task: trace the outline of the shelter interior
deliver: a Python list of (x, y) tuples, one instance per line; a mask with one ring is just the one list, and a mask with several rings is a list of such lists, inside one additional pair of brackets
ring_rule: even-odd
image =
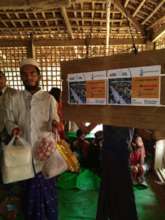
[[(9, 86), (18, 89), (23, 89), (23, 85), (20, 79), (19, 66), (23, 58), (28, 57), (35, 57), (41, 68), (42, 77), (41, 84), (42, 88), (48, 91), (53, 87), (57, 87), (62, 88), (62, 82), (60, 64), (63, 61), (67, 61), (77, 59), (106, 56), (123, 53), (137, 53), (141, 51), (154, 50), (165, 48), (165, 0), (53, 0), (17, 0), (13, 1), (9, 0), (0, 0), (0, 70), (5, 72)], [(157, 187), (151, 179), (154, 190), (158, 195), (164, 211), (165, 193), (164, 188)], [(155, 215), (155, 219), (162, 220), (162, 216), (157, 218), (158, 211)], [(150, 217), (141, 219), (154, 220), (151, 215), (147, 215)]]

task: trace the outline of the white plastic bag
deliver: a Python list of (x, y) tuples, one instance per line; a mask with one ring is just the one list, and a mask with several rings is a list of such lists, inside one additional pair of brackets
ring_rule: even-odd
[[(71, 150), (70, 150), (69, 146), (64, 140), (60, 140), (58, 133), (54, 134), (48, 132), (48, 133), (43, 134), (43, 136), (42, 136), (38, 146), (39, 148), (39, 152), (37, 149), (37, 155), (41, 154), (42, 156), (43, 157), (39, 156), (43, 162), (43, 159), (45, 159), (44, 164), (42, 170), (42, 172), (46, 179), (47, 178), (51, 178), (56, 176), (66, 171), (67, 170), (69, 170), (73, 172), (77, 172), (79, 169), (79, 164), (75, 156)], [(47, 155), (47, 151), (46, 149), (51, 145), (53, 145), (53, 149), (51, 146), (51, 150), (50, 150)], [(43, 139), (44, 137), (44, 141), (42, 141)], [(45, 144), (45, 148), (44, 150), (44, 146)]]
[(46, 161), (50, 156), (54, 150), (55, 149), (56, 139), (52, 133), (53, 132), (44, 132), (37, 142), (34, 150), (34, 155), (36, 159), (37, 160), (42, 161)]
[[(46, 179), (47, 178), (51, 178), (56, 176), (62, 173), (67, 170), (68, 170), (68, 166), (67, 163), (62, 156), (56, 147), (57, 143), (59, 139), (58, 133), (54, 134), (50, 132), (43, 134), (42, 138), (39, 145), (40, 146), (41, 146), (39, 150), (41, 154), (45, 160), (42, 170), (42, 172)], [(44, 147), (42, 146), (44, 142), (45, 141), (46, 144), (45, 149), (45, 153), (44, 151)], [(49, 152), (47, 152), (48, 145), (49, 146), (51, 146)], [(44, 141), (41, 141), (43, 140), (44, 138)], [(53, 144), (53, 149), (52, 147)]]
[(68, 170), (68, 167), (67, 163), (61, 155), (57, 149), (55, 149), (50, 157), (46, 160), (42, 170), (43, 175), (47, 178), (51, 178), (56, 176), (62, 173), (67, 170)]
[[(3, 149), (2, 166), (2, 175), (3, 183), (10, 183), (27, 179), (34, 177), (34, 172), (32, 162), (32, 152), (30, 144), (26, 142), (23, 138), (19, 137), (17, 137), (17, 141), (15, 135), (6, 147), (5, 145)], [(14, 142), (16, 139), (16, 144), (14, 144)]]

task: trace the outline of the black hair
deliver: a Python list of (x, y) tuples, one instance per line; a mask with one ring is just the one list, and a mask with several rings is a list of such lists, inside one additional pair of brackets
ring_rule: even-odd
[(100, 130), (95, 133), (95, 138), (98, 139), (103, 139), (103, 131)]
[(4, 78), (5, 76), (4, 72), (0, 70), (0, 76), (1, 74)]
[(52, 89), (48, 92), (56, 99), (57, 102), (61, 102), (60, 101), (61, 90), (57, 87), (55, 87), (51, 88)]
[(79, 137), (84, 134), (82, 130), (80, 129), (78, 129), (76, 133), (76, 136)]

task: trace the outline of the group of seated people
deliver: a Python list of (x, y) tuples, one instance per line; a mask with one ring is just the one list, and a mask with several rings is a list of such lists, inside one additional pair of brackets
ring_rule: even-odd
[(90, 141), (86, 139), (86, 134), (80, 129), (78, 129), (76, 133), (76, 139), (71, 143), (71, 147), (72, 151), (76, 154), (82, 167), (88, 168), (95, 172), (99, 175), (100, 173), (100, 167), (101, 155), (101, 151), (103, 140), (103, 132), (101, 131), (97, 131), (93, 140)]
[[(85, 133), (79, 128), (76, 133), (76, 139), (71, 143), (71, 147), (72, 151), (76, 154), (79, 160), (81, 166), (89, 169), (96, 173), (98, 175), (102, 174), (101, 173), (101, 154), (103, 142), (103, 133), (101, 130), (97, 131), (94, 135), (94, 137), (91, 141), (86, 138), (86, 133)], [(129, 160), (131, 172), (132, 180), (133, 184), (141, 184), (146, 185), (145, 176), (146, 173), (149, 169), (150, 164), (148, 162), (149, 153), (148, 149), (144, 149), (146, 148), (144, 144), (143, 138), (138, 133), (136, 129), (135, 130), (134, 135), (131, 143), (129, 147), (130, 157), (129, 155)], [(148, 148), (148, 143), (147, 146)]]

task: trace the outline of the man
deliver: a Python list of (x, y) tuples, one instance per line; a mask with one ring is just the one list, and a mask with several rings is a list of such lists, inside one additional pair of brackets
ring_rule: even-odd
[(128, 220), (138, 220), (137, 215), (134, 197), (132, 186), (131, 176), (129, 168), (129, 154), (128, 147), (132, 139), (133, 133), (133, 129), (122, 127), (118, 127), (107, 125), (103, 125), (103, 132), (104, 140), (103, 144), (102, 167), (102, 177), (98, 205), (96, 220), (119, 220), (123, 219)]
[(16, 90), (7, 86), (7, 82), (5, 74), (1, 71), (0, 72), (0, 145), (5, 144), (6, 144), (8, 140), (8, 136), (5, 127), (5, 118), (6, 108), (8, 105), (11, 98), (16, 92)]
[[(23, 82), (25, 89), (24, 91), (21, 91), (16, 94), (11, 101), (7, 109), (7, 128), (10, 134), (15, 135), (20, 135), (27, 141), (31, 144), (32, 148), (36, 147), (37, 142), (44, 132), (49, 132), (54, 131), (59, 121), (57, 110), (57, 106), (56, 102), (52, 96), (47, 92), (41, 90), (39, 86), (39, 82), (41, 78), (39, 67), (38, 63), (32, 58), (28, 58), (23, 61), (20, 66), (21, 79)], [(57, 220), (57, 204), (56, 191), (55, 186), (54, 179), (45, 179), (41, 172), (43, 164), (42, 162), (35, 159), (34, 156), (33, 163), (35, 177), (29, 180), (23, 181), (23, 204), (25, 219), (30, 220), (34, 219), (37, 220)]]

